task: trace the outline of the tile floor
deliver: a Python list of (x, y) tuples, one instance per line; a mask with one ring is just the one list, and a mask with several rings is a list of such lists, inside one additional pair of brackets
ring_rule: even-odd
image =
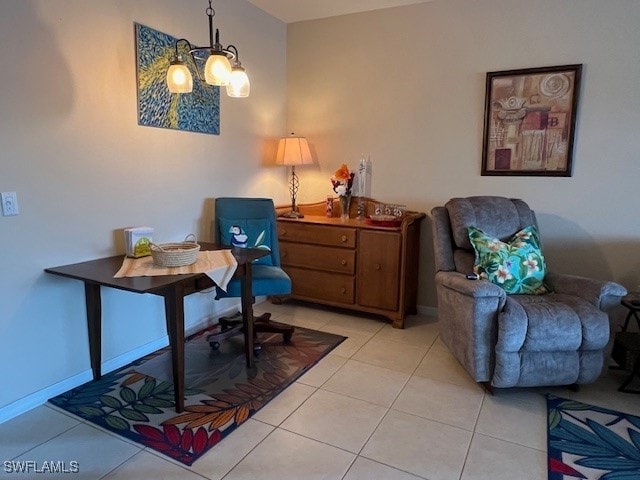
[(467, 376), (438, 337), (438, 320), (424, 316), (409, 316), (405, 330), (396, 330), (380, 320), (295, 304), (273, 305), (266, 303), (256, 306), (257, 311), (271, 311), (278, 321), (348, 336), (340, 346), (190, 468), (45, 405), (0, 425), (0, 478), (44, 478), (40, 475), (8, 472), (6, 460), (30, 460), (40, 465), (46, 461), (76, 461), (80, 472), (66, 475), (76, 479), (263, 479), (285, 480), (320, 479), (366, 480), (372, 479), (489, 480), (546, 480), (546, 392), (640, 415), (640, 397), (616, 392), (621, 373), (606, 371), (598, 382), (575, 393), (564, 388), (505, 390), (489, 396)]

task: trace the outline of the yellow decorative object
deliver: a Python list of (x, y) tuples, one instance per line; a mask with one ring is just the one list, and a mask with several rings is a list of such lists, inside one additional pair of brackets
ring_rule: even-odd
[(128, 228), (124, 230), (125, 244), (126, 255), (129, 257), (138, 258), (151, 255), (150, 245), (152, 242), (152, 238), (154, 229), (149, 227), (136, 227), (134, 228)]

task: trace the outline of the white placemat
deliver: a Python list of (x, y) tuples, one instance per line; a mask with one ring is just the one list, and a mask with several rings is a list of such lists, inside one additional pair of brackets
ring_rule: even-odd
[(147, 276), (152, 276), (186, 274), (203, 273), (210, 277), (218, 287), (225, 291), (237, 267), (237, 262), (230, 250), (207, 250), (209, 251), (199, 251), (196, 262), (190, 265), (179, 267), (160, 267), (155, 265), (151, 256), (136, 258), (125, 257), (122, 266), (113, 278)]

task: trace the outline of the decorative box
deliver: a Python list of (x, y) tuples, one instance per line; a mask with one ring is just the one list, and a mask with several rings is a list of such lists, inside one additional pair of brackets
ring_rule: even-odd
[(155, 229), (148, 227), (136, 227), (134, 228), (130, 228), (124, 229), (126, 255), (129, 257), (137, 258), (151, 255), (150, 245), (152, 241), (152, 237)]

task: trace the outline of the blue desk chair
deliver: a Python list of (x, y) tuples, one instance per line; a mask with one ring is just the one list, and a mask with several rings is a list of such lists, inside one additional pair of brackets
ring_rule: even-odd
[[(252, 266), (252, 292), (254, 296), (286, 295), (291, 293), (291, 278), (281, 269), (277, 232), (275, 208), (273, 200), (264, 198), (232, 198), (228, 197), (215, 199), (215, 223), (214, 242), (223, 245), (242, 248), (259, 248), (267, 250), (270, 254), (255, 261)], [(221, 328), (220, 332), (207, 336), (208, 340), (213, 349), (218, 349), (221, 342), (233, 336), (243, 333), (241, 314), (230, 317), (221, 317), (219, 321)], [(271, 313), (266, 313), (254, 319), (254, 333), (264, 332), (281, 333), (285, 342), (290, 340), (294, 330), (292, 326), (270, 321)], [(226, 293), (218, 288), (216, 299), (227, 297), (241, 297), (241, 280), (234, 279), (229, 282)], [(256, 348), (260, 346), (255, 342)]]

